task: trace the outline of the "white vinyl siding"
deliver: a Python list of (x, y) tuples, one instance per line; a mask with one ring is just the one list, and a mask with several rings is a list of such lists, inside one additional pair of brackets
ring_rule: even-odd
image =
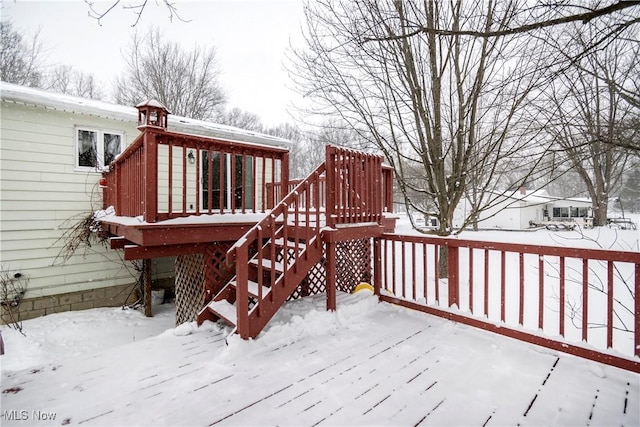
[(107, 130), (123, 136), (122, 148), (126, 147), (125, 135), (138, 135), (135, 123), (30, 106), (2, 101), (1, 112), (0, 189), (0, 257), (3, 269), (11, 273), (20, 272), (28, 279), (26, 298), (45, 296), (133, 283), (135, 271), (123, 267), (119, 252), (97, 245), (90, 247), (83, 258), (82, 249), (64, 264), (57, 257), (62, 247), (61, 237), (64, 231), (82, 216), (101, 208), (101, 191), (97, 184), (100, 175), (97, 170), (77, 172), (76, 133), (77, 128)]

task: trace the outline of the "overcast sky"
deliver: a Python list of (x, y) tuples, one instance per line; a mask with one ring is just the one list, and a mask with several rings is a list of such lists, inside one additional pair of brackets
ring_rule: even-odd
[[(215, 47), (222, 71), (220, 82), (227, 94), (230, 107), (237, 107), (259, 115), (266, 124), (273, 125), (290, 120), (287, 111), (297, 98), (284, 67), (286, 50), (290, 41), (299, 44), (303, 13), (302, 0), (224, 0), (176, 1), (177, 7), (182, 17), (190, 22), (170, 21), (161, 0), (150, 0), (137, 28), (132, 28), (136, 16), (119, 5), (103, 19), (102, 26), (88, 16), (88, 7), (82, 0), (64, 1), (0, 0), (2, 4), (2, 20), (10, 19), (16, 29), (30, 36), (40, 29), (40, 38), (46, 49), (46, 63), (57, 65), (71, 65), (81, 71), (94, 74), (103, 84), (110, 86), (113, 79), (120, 71), (123, 63), (122, 54), (134, 31), (145, 31), (151, 25), (160, 26), (168, 38), (178, 41), (187, 48), (196, 44)], [(104, 9), (117, 0), (105, 1), (95, 0), (96, 9)], [(121, 0), (120, 4), (137, 4), (142, 0)]]

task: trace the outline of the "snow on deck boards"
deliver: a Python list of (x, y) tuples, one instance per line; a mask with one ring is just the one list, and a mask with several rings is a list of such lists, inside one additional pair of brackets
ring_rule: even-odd
[(69, 359), (41, 369), (2, 373), (2, 425), (28, 425), (6, 411), (28, 411), (29, 418), (37, 411), (56, 414), (56, 420), (38, 421), (38, 425), (315, 425), (640, 425), (640, 375), (548, 350), (388, 304), (378, 304), (375, 298), (362, 293), (355, 295), (339, 294), (337, 313), (325, 312), (323, 295), (288, 303), (256, 340), (243, 341), (234, 335), (226, 347), (224, 339), (229, 330), (208, 322), (196, 331), (190, 323), (149, 339), (104, 351), (91, 357)]

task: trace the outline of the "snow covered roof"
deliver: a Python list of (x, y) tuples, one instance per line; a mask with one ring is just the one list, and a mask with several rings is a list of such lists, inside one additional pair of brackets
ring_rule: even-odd
[[(137, 108), (100, 101), (87, 99), (8, 83), (0, 81), (0, 93), (2, 101), (45, 107), (77, 114), (87, 114), (110, 119), (126, 121), (137, 123), (138, 117)], [(292, 144), (290, 140), (235, 127), (172, 115), (169, 119), (169, 130), (212, 137), (226, 140), (248, 142), (289, 148)]]
[(524, 202), (530, 205), (551, 203), (560, 201), (569, 202), (574, 202), (578, 204), (591, 204), (591, 198), (579, 197), (562, 197), (549, 195), (546, 189), (537, 189), (539, 190), (528, 191), (524, 194), (518, 190), (514, 190), (513, 192), (509, 192), (489, 191), (497, 196), (499, 196)]

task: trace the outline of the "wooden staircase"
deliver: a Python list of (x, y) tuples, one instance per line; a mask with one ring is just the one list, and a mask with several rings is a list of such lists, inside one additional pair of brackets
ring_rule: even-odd
[[(326, 161), (290, 191), (266, 216), (231, 247), (227, 253), (227, 263), (235, 264), (236, 272), (235, 277), (223, 287), (199, 313), (197, 319), (198, 326), (206, 320), (227, 322), (244, 339), (256, 337), (278, 310), (295, 291), (313, 267), (322, 260), (325, 242), (327, 246), (327, 261), (326, 265), (328, 302), (335, 294), (335, 248), (336, 234), (339, 228), (350, 229), (347, 234), (353, 238), (375, 237), (366, 230), (381, 230), (383, 207), (391, 205), (389, 196), (392, 181), (383, 177), (382, 157), (360, 152), (334, 147), (327, 147)], [(352, 227), (365, 224), (360, 234)]]
[(220, 290), (200, 312), (197, 317), (198, 326), (206, 320), (222, 320), (232, 326), (244, 339), (256, 337), (262, 329), (300, 284), (311, 268), (321, 260), (323, 252), (323, 244), (321, 240), (321, 229), (325, 223), (325, 214), (320, 207), (320, 176), (326, 171), (324, 163), (299, 184), (261, 221), (245, 234), (227, 253), (228, 263), (236, 263), (236, 276)]

